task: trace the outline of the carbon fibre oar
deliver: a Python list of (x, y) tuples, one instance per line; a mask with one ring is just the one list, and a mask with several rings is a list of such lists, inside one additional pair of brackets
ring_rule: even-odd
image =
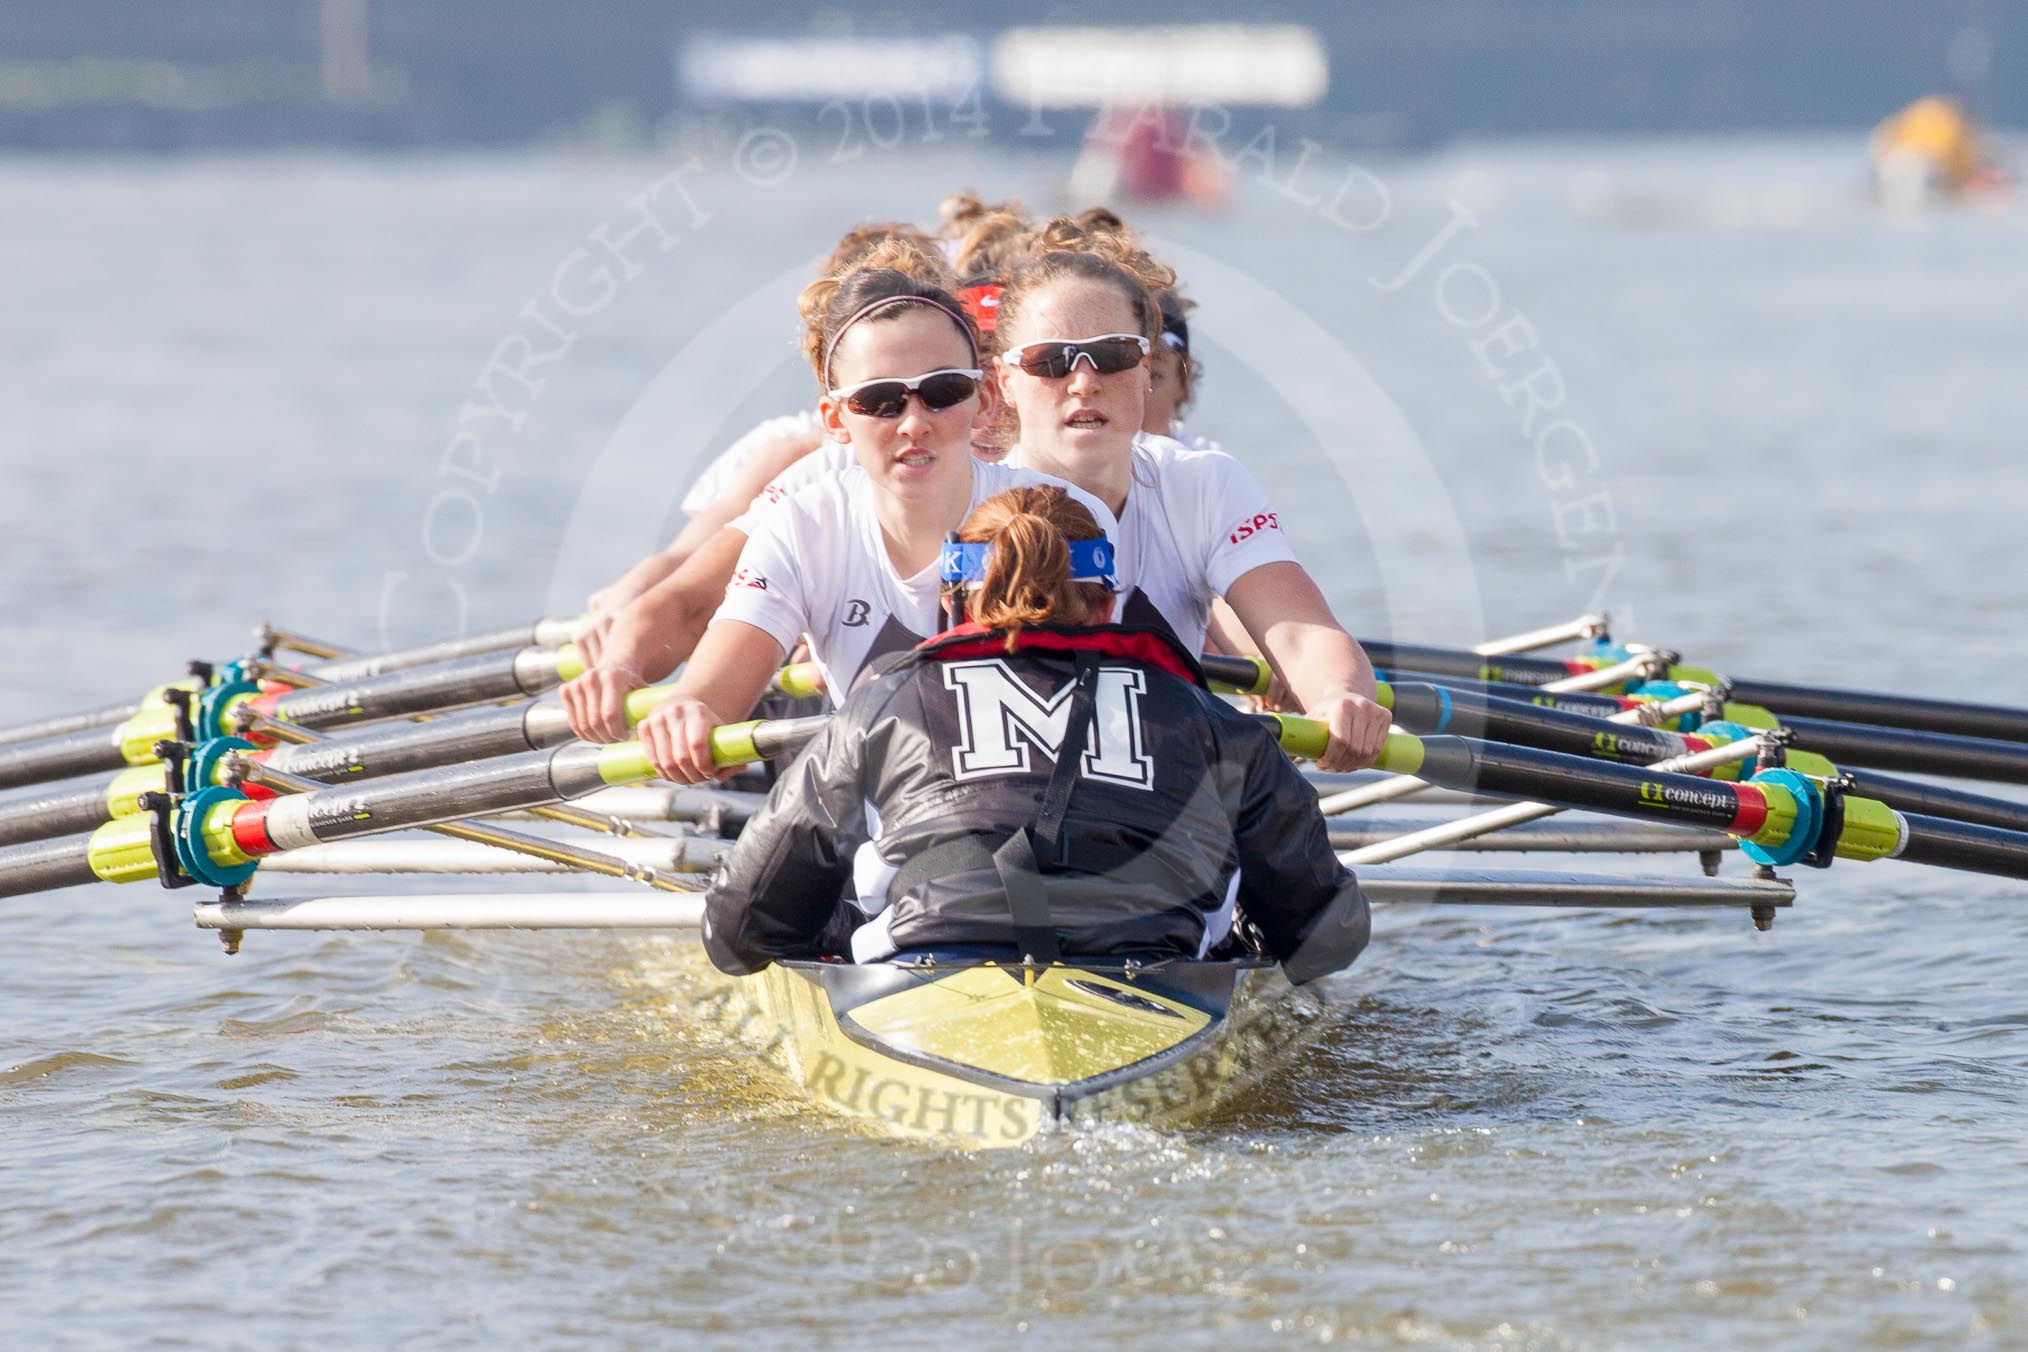
[[(257, 750), (240, 738), (216, 739), (193, 747), (179, 782), (171, 786), (163, 763), (135, 766), (85, 784), (0, 801), (0, 846), (90, 831), (109, 819), (138, 814), (143, 795), (172, 788), (181, 793), (223, 783), (223, 754), (235, 750), (278, 771), (324, 782), (352, 782), (449, 764), (488, 759), (556, 745), (574, 738), (562, 706), (550, 699), (526, 704), (455, 712), (423, 723), (399, 722), (368, 726), (328, 740)], [(673, 686), (657, 685), (630, 692), (625, 703), (630, 727), (672, 694)]]
[[(306, 669), (321, 683), (348, 681), (517, 647), (566, 644), (573, 639), (582, 620), (545, 618), (524, 626), (374, 655), (357, 655), (339, 647), (265, 625), (255, 632), (259, 652), (295, 651), (320, 660)], [(122, 723), (160, 703), (161, 692), (172, 687), (200, 693), (209, 682), (202, 676), (190, 676), (149, 690), (136, 701), (0, 729), (0, 746), (48, 739)]]
[[(237, 887), (253, 875), (260, 858), (290, 848), (554, 805), (609, 787), (657, 780), (642, 743), (634, 741), (600, 747), (582, 743), (332, 787), (290, 797), (253, 799), (238, 788), (210, 787), (183, 797), (170, 822), (155, 813), (107, 822), (88, 836), (0, 848), (0, 897), (94, 882), (129, 882), (159, 875), (157, 835), (173, 843), (175, 870), (191, 880), (222, 888)], [(800, 746), (821, 731), (829, 716), (753, 722), (722, 726), (711, 734), (715, 762), (725, 767), (765, 759)], [(1278, 730), (1285, 738), (1321, 735), (1321, 726), (1294, 719)]]
[(1876, 725), (2014, 743), (2028, 743), (2028, 710), (1882, 693), (1799, 686), (1742, 678), (1731, 678), (1731, 694), (1733, 699), (1778, 710), (1786, 723), (1802, 718), (1839, 720), (1847, 723)]
[[(1795, 745), (1817, 759), (1795, 758), (1795, 767), (1823, 777), (1850, 774), (1856, 791), (1897, 808), (2012, 830), (2028, 830), (2028, 804), (1927, 786), (1876, 772), (1894, 770), (2028, 784), (2028, 748), (2009, 743), (1806, 719), (1781, 719), (1756, 706), (1731, 702), (1722, 707), (1732, 727), (1719, 739), (1630, 724), (1602, 722), (1611, 715), (1681, 695), (1680, 684), (1650, 685), (1657, 693), (1615, 696), (1581, 692), (1554, 692), (1480, 677), (1436, 678), (1444, 682), (1379, 681), (1380, 700), (1408, 730), (1487, 738), (1576, 755), (1643, 765), (1717, 745), (1750, 729), (1785, 726), (1793, 732)], [(1258, 695), (1266, 692), (1272, 671), (1260, 657), (1201, 654), (1198, 665), (1215, 687), (1239, 694)], [(777, 688), (792, 694), (814, 693), (809, 663), (778, 672)], [(1564, 664), (1544, 659), (1525, 659), (1544, 675), (1553, 666), (1560, 680)]]
[(1796, 744), (1837, 760), (1873, 768), (2028, 785), (2028, 744), (1890, 727), (1799, 717), (1784, 712), (1777, 716), (1780, 725), (1792, 731)]
[[(2028, 878), (2028, 834), (1897, 811), (1881, 802), (1821, 785), (1793, 769), (1763, 770), (1748, 783), (1738, 784), (1448, 736), (1421, 737), (1393, 729), (1376, 769), (1418, 777), (1444, 787), (1588, 809), (1647, 820), (1669, 820), (1721, 828), (1740, 838), (1749, 856), (1775, 866), (1834, 857), (1863, 860), (1891, 857), (2014, 878)], [(1327, 730), (1313, 721), (1270, 714), (1283, 725), (1282, 741), (1298, 754), (1315, 756), (1323, 751)]]
[[(233, 734), (233, 712), (243, 706), (282, 722), (323, 729), (537, 695), (579, 674), (584, 669), (574, 646), (528, 646), (510, 654), (489, 654), (306, 689), (264, 693), (249, 681), (233, 681), (204, 690), (191, 717), (197, 740)], [(100, 729), (0, 748), (0, 788), (15, 787), (155, 762), (155, 743), (179, 738), (178, 711), (166, 702), (134, 715), (108, 732)]]
[[(1726, 686), (1735, 701), (1769, 707), (1785, 717), (1819, 718), (2000, 741), (2028, 743), (2028, 709), (1882, 693), (1805, 686), (1718, 675), (1710, 669), (1677, 664), (1670, 667), (1667, 679)], [(1519, 656), (1486, 657), (1468, 650), (1361, 640), (1373, 664), (1393, 674), (1405, 670), (1525, 685), (1541, 685), (1621, 660), (1625, 650), (1613, 649), (1566, 660)]]
[[(658, 778), (637, 740), (600, 747), (582, 743), (332, 787), (287, 797), (251, 798), (236, 788), (212, 787), (184, 797), (166, 825), (155, 813), (108, 822), (88, 836), (0, 848), (0, 897), (95, 882), (130, 882), (157, 877), (165, 865), (202, 884), (235, 888), (251, 877), (261, 857), (301, 846), (553, 805), (614, 785), (640, 783)], [(738, 765), (799, 746), (822, 729), (825, 717), (725, 725), (712, 733), (713, 756), (720, 765)], [(176, 858), (157, 862), (158, 831), (170, 842)]]
[[(1853, 791), (1902, 810), (2017, 831), (2028, 831), (2028, 804), (1902, 778), (1883, 769), (2028, 784), (2028, 753), (2013, 743), (1818, 720), (1782, 718), (1759, 706), (1729, 702), (1721, 707), (1726, 722), (1745, 730), (1787, 728), (1793, 735), (1792, 766), (1817, 777), (1848, 776)], [(1424, 683), (1449, 691), (1454, 700), (1487, 699), (1603, 718), (1621, 710), (1655, 707), (1682, 688), (1671, 683), (1652, 684), (1630, 696), (1543, 692), (1531, 687), (1431, 675)], [(1723, 726), (1687, 716), (1662, 720), (1661, 729), (1684, 722), (1706, 731)], [(1495, 731), (1495, 738), (1560, 749), (1569, 748)], [(1403, 720), (1411, 730), (1472, 732), (1466, 727), (1421, 727)], [(1404, 689), (1409, 682), (1394, 682), (1391, 688)]]

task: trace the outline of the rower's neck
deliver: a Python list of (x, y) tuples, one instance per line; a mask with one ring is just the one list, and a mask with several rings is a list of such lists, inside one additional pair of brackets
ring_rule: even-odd
[(890, 562), (900, 577), (911, 578), (936, 560), (946, 534), (960, 527), (970, 509), (975, 474), (968, 461), (963, 474), (954, 474), (933, 493), (905, 500), (884, 494), (875, 494), (875, 511)]
[(1066, 481), (1099, 499), (1118, 519), (1123, 510), (1134, 478), (1134, 452), (1130, 444), (1126, 455), (1108, 456), (1104, 463), (1096, 466), (1057, 459), (1044, 451), (1022, 448), (1023, 463), (1031, 469)]

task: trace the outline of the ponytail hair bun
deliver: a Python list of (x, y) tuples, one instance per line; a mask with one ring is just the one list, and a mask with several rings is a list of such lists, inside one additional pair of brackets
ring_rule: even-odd
[(974, 509), (958, 532), (960, 541), (992, 545), (982, 584), (965, 592), (965, 612), (972, 621), (990, 629), (1007, 631), (1007, 651), (1013, 652), (1019, 631), (1026, 626), (1046, 624), (1081, 625), (1107, 613), (1113, 596), (1103, 584), (1074, 581), (1069, 542), (1104, 538), (1104, 533), (1088, 509), (1059, 487), (1033, 486), (1009, 490), (986, 500)]

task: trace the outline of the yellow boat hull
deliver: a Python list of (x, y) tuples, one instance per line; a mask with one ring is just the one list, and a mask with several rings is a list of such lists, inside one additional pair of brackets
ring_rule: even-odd
[(1031, 970), (995, 963), (841, 965), (817, 963), (779, 963), (742, 983), (782, 1034), (776, 1044), (785, 1069), (814, 1102), (889, 1134), (974, 1147), (1014, 1147), (1066, 1122), (1100, 1119), (1186, 1126), (1226, 1104), (1272, 1046), (1286, 1045), (1314, 1017), (1315, 1001), (1296, 1000), (1277, 968), (1249, 962), (1180, 962), (1137, 967), (1110, 961), (1058, 964)]

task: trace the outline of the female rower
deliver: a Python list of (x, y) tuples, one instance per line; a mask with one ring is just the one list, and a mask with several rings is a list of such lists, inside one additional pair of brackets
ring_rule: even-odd
[[(595, 615), (614, 612), (672, 574), (719, 530), (743, 514), (766, 485), (791, 466), (825, 446), (822, 423), (814, 409), (767, 418), (732, 443), (701, 472), (679, 505), (688, 520), (679, 535), (666, 547), (632, 565), (622, 576), (589, 594), (586, 608)], [(821, 277), (836, 276), (886, 241), (898, 239), (930, 253), (937, 247), (930, 237), (908, 222), (864, 222), (843, 234), (817, 273)], [(593, 648), (611, 625), (597, 624)]]
[(1373, 672), (1363, 651), (1334, 618), (1320, 589), (1292, 555), (1272, 505), (1245, 467), (1224, 452), (1192, 450), (1166, 438), (1143, 433), (1151, 353), (1161, 334), (1159, 295), (1175, 278), (1128, 236), (1059, 218), (1041, 229), (999, 296), (996, 379), (1022, 430), (1017, 463), (1061, 477), (1097, 495), (1117, 515), (1124, 596), (1119, 617), (1130, 623), (1162, 623), (1193, 652), (1204, 642), (1212, 598), (1221, 596), (1307, 714), (1330, 727), (1330, 745), (1318, 763), (1326, 770), (1353, 770), (1372, 764), (1383, 745), (1390, 716), (1375, 702)]
[[(800, 301), (806, 322), (805, 346), (824, 392), (820, 408), (831, 437), (852, 446), (857, 468), (826, 477), (749, 516), (748, 539), (723, 599), (671, 698), (642, 723), (639, 734), (659, 772), (681, 782), (699, 782), (715, 774), (708, 741), (712, 727), (747, 715), (798, 638), (806, 635), (828, 691), (839, 701), (870, 660), (913, 647), (941, 627), (936, 566), (942, 541), (983, 499), (1011, 487), (1056, 482), (1039, 473), (983, 463), (971, 454), (971, 436), (997, 416), (996, 397), (983, 379), (976, 333), (934, 261), (899, 245), (884, 246), (843, 276), (807, 287)], [(1080, 494), (1106, 521), (1112, 519), (1096, 499)]]
[[(738, 450), (744, 459), (718, 500), (696, 513), (670, 547), (637, 563), (622, 578), (591, 595), (591, 619), (577, 639), (592, 670), (563, 690), (563, 701), (579, 736), (607, 742), (625, 737), (624, 696), (629, 688), (665, 676), (692, 653), (717, 607), (747, 537), (748, 512), (854, 464), (850, 448), (827, 436), (819, 414), (811, 413), (806, 425), (797, 414), (765, 423), (706, 472), (713, 475)], [(936, 241), (903, 224), (859, 228), (842, 238), (822, 276), (836, 278), (884, 240), (896, 240), (929, 256), (949, 252), (968, 280), (957, 295), (981, 332), (991, 330), (1001, 262), (1032, 227), (1023, 208), (1013, 199), (990, 205), (961, 193), (941, 205), (944, 224)], [(972, 454), (989, 463), (1003, 462), (1017, 435), (1010, 417), (995, 398), (998, 417), (973, 429)]]
[[(1108, 542), (1093, 515), (1059, 488), (1022, 488), (990, 498), (968, 516), (943, 575), (963, 588), (966, 622), (916, 649), (855, 690), (823, 734), (788, 770), (743, 834), (706, 899), (704, 947), (719, 969), (744, 975), (777, 960), (850, 954), (862, 963), (913, 950), (961, 949), (1052, 960), (1065, 954), (1200, 958), (1230, 946), (1236, 908), (1297, 983), (1343, 968), (1360, 953), (1371, 930), (1366, 899), (1333, 852), (1312, 791), (1259, 722), (1228, 707), (1205, 690), (1192, 657), (1164, 631), (1109, 625)], [(856, 902), (840, 901), (847, 880), (856, 882)]]

